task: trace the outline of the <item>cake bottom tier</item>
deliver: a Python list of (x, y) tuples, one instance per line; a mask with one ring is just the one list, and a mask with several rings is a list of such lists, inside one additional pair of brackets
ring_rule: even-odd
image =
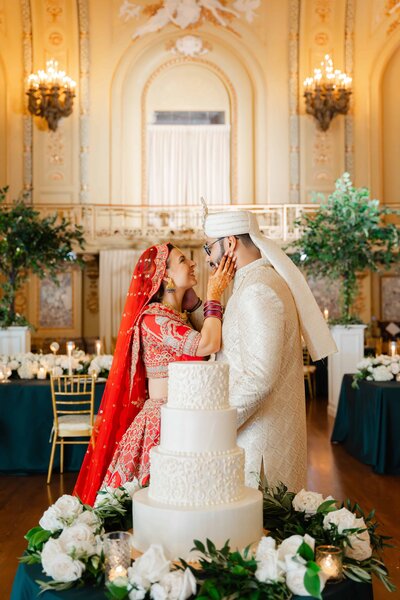
[(168, 559), (182, 558), (186, 560), (196, 558), (196, 555), (190, 552), (193, 547), (193, 540), (197, 539), (203, 542), (208, 538), (214, 542), (217, 548), (221, 548), (229, 538), (231, 550), (242, 549), (251, 544), (259, 541), (263, 533), (263, 502), (262, 493), (252, 488), (245, 488), (245, 493), (239, 501), (218, 506), (191, 509), (164, 504), (149, 498), (148, 488), (137, 491), (133, 498), (133, 545), (138, 551), (145, 552), (151, 544), (161, 544)]

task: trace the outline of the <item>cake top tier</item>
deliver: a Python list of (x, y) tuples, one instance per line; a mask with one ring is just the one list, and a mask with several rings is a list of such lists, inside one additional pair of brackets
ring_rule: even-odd
[(190, 362), (177, 362), (169, 364), (168, 395), (168, 401), (167, 406), (173, 408), (207, 410), (218, 410), (229, 408), (229, 365), (226, 363), (212, 361), (208, 362), (188, 361)]

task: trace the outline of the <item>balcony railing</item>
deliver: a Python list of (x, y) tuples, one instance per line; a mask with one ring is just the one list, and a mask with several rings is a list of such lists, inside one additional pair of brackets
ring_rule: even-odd
[[(197, 245), (204, 236), (202, 228), (202, 208), (195, 206), (137, 206), (90, 204), (81, 205), (35, 204), (34, 208), (43, 216), (53, 215), (56, 211), (60, 217), (65, 217), (74, 224), (83, 226), (88, 251), (113, 246), (124, 247), (169, 239), (184, 241), (191, 245)], [(295, 222), (304, 213), (315, 212), (316, 204), (285, 204), (253, 205), (231, 205), (211, 206), (209, 211), (228, 210), (251, 210), (257, 214), (261, 230), (269, 237), (281, 243), (287, 243), (297, 238), (300, 232)]]

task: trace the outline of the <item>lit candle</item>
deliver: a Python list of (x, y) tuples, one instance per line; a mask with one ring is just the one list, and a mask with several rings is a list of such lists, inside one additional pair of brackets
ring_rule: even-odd
[(112, 581), (119, 577), (125, 577), (127, 574), (127, 569), (122, 566), (123, 565), (119, 565), (115, 567), (110, 569), (108, 576), (108, 581)]
[(395, 357), (397, 353), (397, 344), (395, 340), (392, 340), (390, 343), (389, 347), (390, 351), (390, 356)]
[(328, 321), (329, 317), (329, 312), (328, 308), (324, 308), (324, 311), (323, 312), (325, 320)]
[(101, 342), (98, 338), (95, 343), (96, 351), (97, 356), (100, 356), (101, 352)]
[(47, 373), (45, 367), (41, 366), (40, 365), (37, 375), (37, 379), (42, 379), (42, 380), (46, 379)]
[(342, 553), (340, 548), (332, 545), (327, 545), (325, 546), (318, 546), (316, 549), (316, 562), (320, 567), (322, 571), (326, 576), (328, 580), (337, 581), (342, 579)]
[(66, 345), (68, 357), (68, 374), (71, 375), (72, 375), (72, 352), (75, 346), (74, 342), (70, 341), (68, 341)]
[(0, 383), (4, 383), (6, 379), (6, 376), (4, 371), (4, 367), (2, 366), (0, 366)]
[(117, 532), (110, 532), (103, 535), (103, 545), (105, 560), (105, 566), (106, 576), (109, 581), (112, 581), (118, 577), (122, 577), (126, 576), (129, 567), (131, 563), (131, 535), (127, 532)]

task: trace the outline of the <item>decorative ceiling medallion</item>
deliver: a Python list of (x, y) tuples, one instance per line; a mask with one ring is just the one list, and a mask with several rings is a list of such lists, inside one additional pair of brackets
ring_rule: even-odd
[(237, 34), (235, 30), (231, 27), (231, 23), (236, 19), (244, 18), (247, 22), (251, 23), (255, 16), (255, 12), (260, 5), (260, 0), (161, 0), (145, 6), (127, 0), (123, 0), (119, 10), (119, 17), (125, 22), (141, 16), (146, 17), (146, 22), (135, 30), (132, 38), (136, 39), (149, 33), (156, 32), (171, 24), (183, 30), (196, 28), (207, 22), (227, 29)]
[(212, 50), (212, 46), (208, 41), (204, 42), (201, 38), (197, 36), (188, 35), (183, 37), (176, 40), (172, 40), (166, 44), (166, 50), (169, 50), (172, 54), (184, 56), (189, 57), (198, 57), (206, 54)]

